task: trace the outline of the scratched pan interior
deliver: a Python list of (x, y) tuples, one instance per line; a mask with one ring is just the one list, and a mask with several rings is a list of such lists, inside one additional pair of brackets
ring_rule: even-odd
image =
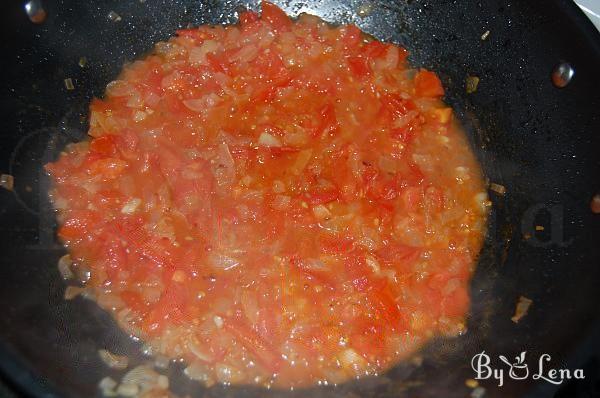
[[(585, 339), (599, 337), (592, 332), (599, 316), (600, 218), (588, 208), (592, 195), (600, 190), (600, 36), (570, 1), (437, 0), (375, 1), (369, 17), (356, 16), (359, 1), (322, 0), (279, 3), (292, 15), (307, 11), (335, 23), (352, 22), (380, 39), (393, 41), (410, 49), (412, 63), (438, 71), (447, 89), (446, 99), (457, 110), (490, 181), (506, 185), (507, 196), (490, 195), (495, 204), (486, 241), (472, 285), (473, 302), (466, 335), (457, 338), (435, 340), (421, 352), (422, 364), (403, 363), (380, 377), (347, 383), (342, 386), (285, 392), (245, 388), (214, 387), (207, 390), (180, 377), (177, 365), (170, 370), (174, 391), (200, 397), (280, 396), (285, 397), (389, 397), (393, 396), (464, 397), (470, 393), (463, 380), (473, 377), (469, 360), (477, 352), (512, 356), (525, 349), (531, 359), (543, 353), (552, 354), (555, 367), (578, 366)], [(110, 373), (97, 358), (96, 349), (107, 348), (141, 361), (139, 346), (122, 334), (107, 315), (85, 300), (62, 301), (64, 286), (54, 265), (64, 252), (54, 237), (54, 222), (45, 194), (48, 182), (40, 168), (68, 142), (85, 138), (88, 103), (93, 96), (100, 96), (106, 83), (115, 78), (122, 65), (147, 52), (154, 42), (168, 38), (178, 28), (191, 24), (235, 22), (238, 2), (183, 0), (112, 1), (46, 0), (48, 17), (42, 25), (33, 25), (25, 16), (22, 2), (8, 1), (3, 3), (0, 69), (0, 172), (15, 175), (15, 192), (0, 191), (0, 367), (6, 381), (25, 394), (39, 396), (87, 397), (97, 395), (97, 380)], [(500, 389), (491, 381), (482, 383), (489, 397), (522, 396), (552, 396), (552, 385), (534, 385), (532, 381), (509, 381)], [(560, 90), (552, 86), (549, 73), (560, 60), (570, 61), (577, 71), (570, 86)], [(529, 313), (517, 326), (510, 319), (519, 294), (534, 299)], [(477, 93), (465, 95), (464, 80), (469, 73), (482, 78)], [(106, 17), (112, 9), (123, 19), (114, 23)], [(76, 89), (67, 92), (63, 81), (70, 77)], [(87, 57), (86, 68), (78, 67), (79, 57)], [(546, 225), (545, 231), (532, 231), (534, 224)], [(489, 37), (483, 42), (480, 36), (489, 29)], [(258, 9), (257, 2), (252, 1), (249, 8)]]

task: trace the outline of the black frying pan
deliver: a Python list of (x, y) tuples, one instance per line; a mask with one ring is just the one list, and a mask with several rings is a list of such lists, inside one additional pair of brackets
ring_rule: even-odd
[[(446, 100), (453, 105), (465, 125), (489, 180), (507, 186), (505, 197), (491, 193), (494, 206), (487, 238), (472, 286), (473, 302), (466, 335), (453, 339), (439, 339), (427, 345), (421, 354), (423, 361), (404, 362), (381, 377), (344, 384), (337, 388), (318, 388), (293, 392), (265, 391), (259, 389), (214, 387), (207, 390), (178, 376), (177, 365), (170, 370), (174, 391), (199, 397), (281, 396), (286, 397), (468, 397), (471, 391), (463, 382), (475, 376), (470, 366), (471, 356), (484, 350), (496, 360), (499, 353), (511, 358), (525, 349), (531, 367), (543, 352), (552, 355), (551, 367), (584, 367), (598, 340), (600, 261), (600, 216), (592, 214), (588, 203), (600, 189), (600, 35), (570, 0), (395, 0), (374, 0), (371, 16), (358, 17), (359, 0), (289, 0), (281, 5), (290, 13), (311, 12), (335, 23), (354, 22), (366, 32), (409, 48), (413, 64), (438, 71), (447, 89)], [(168, 38), (177, 28), (205, 23), (234, 23), (238, 5), (247, 1), (193, 0), (92, 0), (44, 0), (48, 18), (40, 25), (30, 23), (19, 0), (3, 2), (0, 43), (0, 172), (15, 176), (15, 192), (0, 191), (0, 369), (9, 385), (30, 396), (94, 397), (98, 380), (111, 372), (98, 360), (97, 349), (108, 348), (143, 361), (138, 346), (117, 330), (110, 317), (85, 300), (62, 301), (64, 286), (55, 265), (64, 251), (54, 238), (54, 222), (45, 193), (48, 182), (41, 169), (68, 142), (84, 139), (87, 128), (87, 105), (119, 71), (123, 63), (145, 54), (154, 42)], [(524, 381), (506, 380), (502, 388), (493, 380), (482, 381), (487, 397), (552, 396), (557, 386), (530, 378)], [(571, 84), (561, 90), (552, 85), (550, 76), (554, 66), (563, 60), (571, 64), (576, 72)], [(517, 324), (510, 320), (520, 294), (534, 300), (528, 315)], [(482, 79), (476, 94), (465, 94), (465, 76), (477, 75)], [(63, 83), (69, 77), (76, 87), (69, 92)], [(587, 367), (588, 379), (598, 373), (598, 367)], [(122, 18), (117, 23), (107, 17), (112, 10)], [(87, 57), (85, 69), (77, 65), (81, 57)], [(258, 9), (257, 1), (251, 0), (249, 8)], [(544, 231), (535, 231), (534, 225), (544, 225)], [(489, 29), (487, 40), (480, 38)]]

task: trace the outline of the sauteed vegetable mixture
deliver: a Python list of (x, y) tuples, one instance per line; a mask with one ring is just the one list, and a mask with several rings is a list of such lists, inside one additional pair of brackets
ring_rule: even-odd
[(82, 292), (112, 314), (124, 330), (145, 341), (152, 353), (187, 362), (186, 375), (209, 386), (215, 383), (250, 384), (288, 388), (319, 384), (337, 384), (352, 378), (380, 373), (411, 354), (434, 335), (457, 335), (464, 331), (469, 302), (468, 285), (482, 240), (488, 204), (480, 169), (450, 109), (441, 100), (445, 92), (435, 72), (410, 67), (405, 49), (368, 38), (355, 25), (332, 27), (316, 17), (304, 15), (294, 22), (274, 5), (264, 1), (261, 16), (245, 11), (236, 26), (206, 26), (178, 31), (177, 36), (157, 44), (149, 56), (125, 66), (121, 75), (107, 86), (105, 98), (92, 101), (89, 140), (69, 145), (57, 161), (46, 166), (53, 182), (51, 196), (60, 225), (58, 232), (73, 261), (62, 265), (81, 284), (68, 290), (69, 295)]

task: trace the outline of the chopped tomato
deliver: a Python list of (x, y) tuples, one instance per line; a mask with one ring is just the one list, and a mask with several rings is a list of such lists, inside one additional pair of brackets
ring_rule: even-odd
[(433, 72), (422, 69), (416, 74), (414, 81), (415, 85), (415, 93), (417, 96), (428, 97), (440, 97), (444, 95), (444, 90), (442, 86), (441, 82), (437, 75)]
[(259, 19), (258, 14), (252, 11), (244, 11), (240, 13), (239, 18), (239, 22), (243, 25), (249, 24), (250, 23), (257, 22)]
[(326, 233), (321, 235), (319, 239), (322, 250), (326, 253), (330, 253), (335, 254), (342, 253), (350, 251), (353, 247), (353, 239), (346, 237), (340, 237), (334, 236)]
[(364, 45), (363, 52), (368, 58), (378, 58), (384, 56), (386, 53), (388, 48), (387, 44), (376, 41), (372, 41)]
[(93, 232), (94, 227), (98, 224), (102, 217), (97, 212), (88, 210), (69, 210), (67, 219), (59, 229), (58, 234), (62, 239), (67, 240), (82, 238), (86, 234)]
[(292, 25), (290, 18), (278, 7), (272, 3), (267, 1), (262, 1), (261, 6), (262, 10), (261, 14), (261, 18), (270, 24), (274, 29), (274, 30), (279, 32), (289, 30)]
[(338, 190), (330, 190), (328, 191), (322, 191), (312, 192), (307, 195), (307, 202), (312, 205), (326, 204), (337, 200), (340, 198), (340, 194)]
[(356, 77), (363, 77), (368, 76), (371, 72), (367, 59), (363, 57), (357, 56), (352, 56), (347, 58), (348, 66), (349, 64), (350, 69)]
[(344, 44), (348, 47), (352, 47), (353, 48), (359, 44), (362, 38), (362, 33), (359, 28), (354, 25), (347, 25), (342, 29), (345, 29), (345, 33), (343, 37)]
[(397, 117), (404, 116), (410, 111), (416, 109), (414, 102), (410, 100), (402, 98), (399, 94), (387, 94), (383, 96), (382, 101), (384, 108), (388, 110), (392, 114)]
[(401, 262), (406, 264), (410, 264), (416, 260), (421, 253), (421, 249), (400, 244), (392, 244), (394, 245), (389, 245), (384, 248), (376, 250), (375, 253), (382, 261), (390, 263)]
[(98, 153), (102, 155), (109, 156), (113, 155), (115, 148), (115, 136), (111, 135), (106, 135), (104, 136), (98, 137), (94, 139), (90, 142), (90, 150), (94, 152)]

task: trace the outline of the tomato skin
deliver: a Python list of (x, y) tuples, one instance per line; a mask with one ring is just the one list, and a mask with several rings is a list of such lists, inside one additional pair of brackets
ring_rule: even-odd
[(359, 56), (351, 56), (347, 58), (347, 61), (350, 69), (355, 76), (361, 78), (369, 76), (371, 74), (371, 70), (369, 66), (366, 58)]
[(275, 31), (280, 32), (289, 30), (292, 26), (292, 22), (288, 16), (279, 7), (272, 3), (267, 1), (262, 1), (261, 6), (262, 10), (261, 14), (261, 18), (266, 21), (272, 26)]
[(113, 155), (115, 151), (115, 140), (116, 142), (115, 136), (111, 135), (103, 135), (105, 136), (98, 137), (94, 139), (90, 142), (90, 150), (99, 154), (109, 157)]
[(269, 79), (274, 79), (283, 78), (281, 84), (286, 81), (287, 75), (283, 61), (280, 55), (274, 52), (270, 51), (268, 52), (262, 51), (257, 57), (254, 62), (254, 66), (259, 70), (260, 70), (261, 74)]
[(342, 39), (346, 47), (351, 47), (353, 48), (357, 46), (361, 40), (362, 36), (362, 33), (359, 28), (354, 25), (348, 25), (343, 28), (345, 31)]
[(326, 253), (336, 254), (348, 252), (353, 249), (353, 239), (346, 237), (342, 237), (332, 236), (330, 233), (320, 234), (319, 243), (322, 250)]
[(207, 53), (206, 56), (207, 61), (212, 69), (218, 72), (224, 73), (228, 73), (229, 71), (228, 63), (213, 53)]
[(391, 93), (393, 94), (387, 94), (383, 96), (382, 101), (383, 107), (389, 112), (396, 117), (403, 116), (407, 114), (410, 110), (416, 110), (416, 106), (413, 101), (403, 98), (398, 94)]
[(423, 97), (442, 97), (444, 94), (444, 90), (440, 80), (438, 76), (433, 72), (422, 69), (416, 74), (414, 81), (415, 87), (415, 95)]
[(277, 77), (272, 81), (270, 85), (266, 86), (262, 86), (254, 91), (250, 100), (246, 105), (241, 108), (244, 110), (248, 110), (249, 108), (253, 108), (260, 104), (264, 104), (272, 102), (275, 98), (279, 89), (287, 86), (292, 80), (292, 78), (288, 76), (280, 76), (282, 77)]
[(373, 59), (381, 57), (385, 55), (388, 48), (387, 44), (377, 41), (372, 41), (364, 45), (363, 50), (363, 54), (369, 58)]
[(70, 210), (67, 215), (67, 219), (59, 229), (58, 234), (61, 239), (68, 240), (79, 239), (90, 233), (100, 224), (101, 216), (97, 212), (89, 210)]
[(251, 23), (256, 22), (260, 19), (259, 18), (258, 14), (252, 11), (247, 10), (240, 13), (239, 17), (239, 21), (241, 25), (246, 25)]
[(387, 321), (391, 328), (395, 329), (400, 327), (401, 325), (402, 316), (394, 299), (385, 291), (379, 291), (375, 290), (372, 295), (372, 301), (376, 308), (380, 310), (384, 319)]
[(118, 178), (124, 171), (127, 166), (127, 162), (117, 158), (105, 158), (103, 159), (93, 160), (88, 167), (88, 173), (93, 176), (100, 176), (104, 179), (108, 180), (112, 180)]
[(306, 199), (309, 204), (313, 206), (322, 204), (326, 204), (340, 199), (340, 194), (339, 190), (330, 190), (328, 191), (312, 192), (307, 195)]
[(375, 251), (375, 254), (383, 261), (388, 263), (392, 263), (401, 262), (404, 264), (410, 264), (417, 260), (421, 253), (421, 249), (401, 244), (391, 243), (384, 247)]

